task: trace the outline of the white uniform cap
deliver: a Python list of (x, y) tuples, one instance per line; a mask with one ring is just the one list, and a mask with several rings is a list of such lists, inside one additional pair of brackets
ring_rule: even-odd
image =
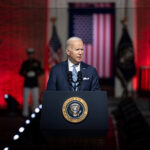
[(28, 48), (27, 51), (28, 54), (30, 54), (34, 53), (34, 48)]

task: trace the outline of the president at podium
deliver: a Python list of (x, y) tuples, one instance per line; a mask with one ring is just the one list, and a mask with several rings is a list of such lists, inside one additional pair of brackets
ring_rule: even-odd
[(49, 80), (47, 86), (47, 90), (66, 91), (95, 91), (100, 90), (99, 80), (98, 77), (97, 72), (95, 68), (89, 65), (82, 62), (84, 50), (83, 47), (83, 40), (78, 37), (72, 37), (68, 39), (66, 43), (66, 53), (68, 57), (68, 60), (65, 61), (54, 66), (51, 70)]
[[(72, 37), (67, 40), (66, 45), (66, 52), (68, 59), (64, 62), (58, 64), (54, 66), (51, 70), (48, 82), (46, 91), (43, 95), (43, 112), (41, 121), (41, 125), (45, 132), (46, 133), (50, 132), (50, 136), (47, 136), (46, 139), (48, 149), (96, 149), (103, 150), (103, 138), (101, 135), (105, 136), (108, 130), (108, 126), (107, 109), (104, 109), (107, 107), (106, 100), (106, 93), (100, 90), (99, 80), (97, 72), (95, 68), (89, 65), (82, 62), (84, 52), (82, 39), (78, 37)], [(89, 114), (87, 113), (89, 108)], [(87, 136), (91, 134), (93, 136)]]

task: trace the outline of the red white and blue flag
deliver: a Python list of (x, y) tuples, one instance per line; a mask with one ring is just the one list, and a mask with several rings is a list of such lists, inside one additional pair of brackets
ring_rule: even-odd
[[(72, 35), (70, 36), (77, 36), (83, 39), (84, 45), (84, 57), (83, 61), (93, 66), (97, 69), (98, 74), (100, 78), (112, 78), (113, 74), (113, 33), (114, 35), (113, 22), (114, 22), (113, 15), (115, 15), (110, 12), (106, 10), (112, 9), (112, 4), (107, 3), (104, 3), (97, 5), (96, 4), (92, 7), (98, 7), (98, 8), (106, 11), (99, 12), (87, 13), (87, 14), (82, 12), (81, 14), (77, 13), (74, 13), (71, 18), (74, 20), (72, 22), (73, 24), (71, 28), (72, 30)], [(86, 8), (86, 5), (83, 5), (87, 12), (87, 7), (90, 5), (88, 3)], [(81, 6), (82, 8), (82, 5), (78, 5), (79, 7)], [(93, 9), (89, 9), (90, 12)], [(74, 6), (77, 8), (77, 5)]]
[(45, 62), (45, 87), (46, 87), (49, 76), (50, 71), (53, 66), (61, 62), (62, 60), (62, 47), (60, 39), (57, 33), (55, 25), (53, 23), (52, 34), (52, 35), (48, 43), (48, 45), (46, 49)]
[(61, 43), (57, 33), (55, 25), (53, 25), (52, 36), (49, 42), (49, 50), (50, 56), (48, 60), (49, 64), (49, 68), (53, 67), (53, 66), (62, 61), (62, 52)]

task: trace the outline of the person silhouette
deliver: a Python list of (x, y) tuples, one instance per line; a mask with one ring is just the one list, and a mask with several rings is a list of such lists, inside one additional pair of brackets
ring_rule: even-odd
[(38, 76), (44, 73), (44, 71), (41, 67), (41, 65), (40, 61), (34, 58), (34, 54), (35, 52), (33, 48), (28, 48), (27, 51), (28, 59), (23, 62), (20, 71), (20, 75), (24, 77), (25, 78), (24, 82), (23, 95), (23, 106), (22, 113), (23, 117), (28, 117), (29, 113), (29, 105), (28, 103), (29, 99), (31, 93), (32, 95), (33, 105), (32, 110), (34, 110), (39, 104), (39, 93), (38, 80)]

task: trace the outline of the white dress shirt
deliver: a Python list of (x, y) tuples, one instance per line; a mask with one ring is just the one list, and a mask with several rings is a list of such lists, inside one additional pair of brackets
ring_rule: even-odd
[[(68, 58), (68, 63), (69, 71), (73, 72), (71, 71), (73, 71), (73, 65), (74, 65)], [(77, 66), (76, 64), (76, 68), (77, 72), (80, 71), (80, 62)]]

